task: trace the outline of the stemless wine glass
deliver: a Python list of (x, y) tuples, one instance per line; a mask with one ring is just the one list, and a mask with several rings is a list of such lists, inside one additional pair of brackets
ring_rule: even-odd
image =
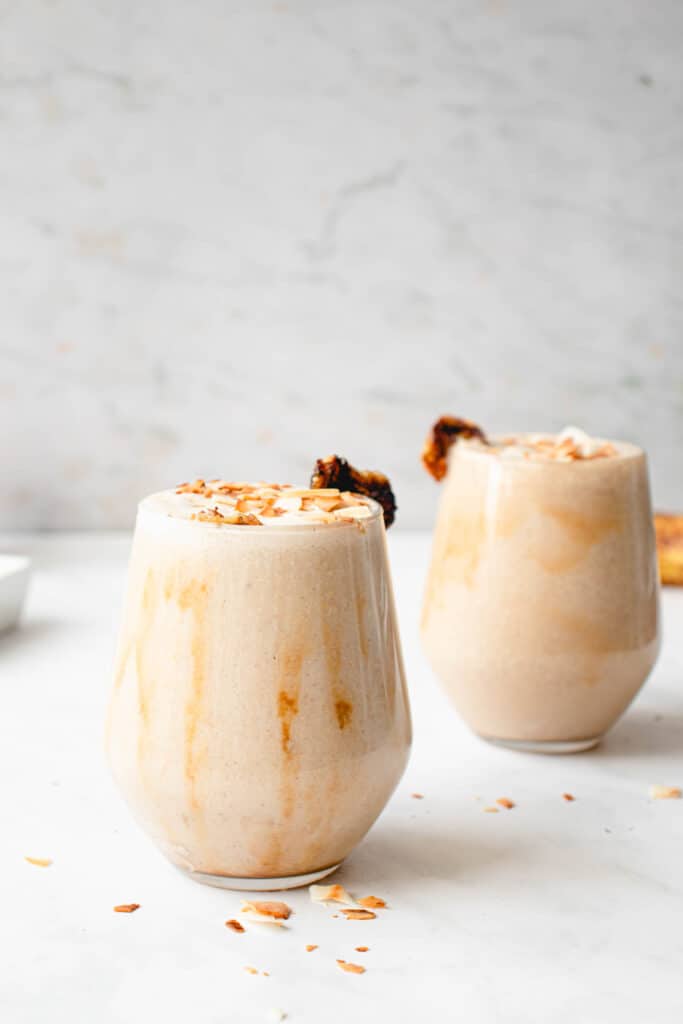
[(646, 456), (632, 444), (606, 442), (609, 457), (556, 461), (540, 458), (506, 458), (504, 451), (476, 439), (457, 443), (451, 449), (437, 523), (422, 616), (423, 648), (463, 718), (479, 736), (503, 745), (542, 752), (575, 752), (593, 747), (627, 707), (653, 668), (659, 648), (658, 579)]
[(143, 500), (139, 508), (129, 574), (128, 593), (107, 729), (107, 749), (114, 777), (139, 824), (174, 864), (202, 882), (231, 888), (276, 889), (308, 884), (332, 872), (367, 832), (387, 802), (405, 767), (410, 743), (410, 720), (380, 505), (367, 498), (367, 519), (247, 527), (168, 514), (168, 491)]

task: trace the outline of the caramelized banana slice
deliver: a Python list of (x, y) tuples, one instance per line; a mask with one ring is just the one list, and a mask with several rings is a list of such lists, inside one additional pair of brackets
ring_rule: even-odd
[(478, 438), (484, 443), (488, 443), (485, 435), (481, 429), (471, 421), (451, 416), (442, 416), (435, 422), (422, 450), (421, 457), (423, 464), (429, 473), (439, 482), (445, 475), (447, 470), (447, 455), (452, 445), (460, 438)]
[(670, 584), (683, 585), (683, 515), (664, 514), (659, 513), (654, 516), (659, 566), (662, 584)]
[(348, 491), (372, 498), (382, 506), (386, 529), (390, 527), (394, 520), (397, 507), (389, 479), (383, 473), (370, 471), (359, 471), (349, 464), (347, 460), (336, 455), (317, 460), (311, 479), (311, 488), (316, 489), (336, 488), (340, 491)]

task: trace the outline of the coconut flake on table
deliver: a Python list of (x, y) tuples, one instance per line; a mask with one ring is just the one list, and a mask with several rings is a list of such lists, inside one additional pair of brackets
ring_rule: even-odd
[(387, 904), (385, 900), (379, 897), (372, 895), (370, 895), (365, 897), (359, 898), (358, 903), (361, 907), (372, 909), (383, 909), (387, 907)]
[(339, 903), (351, 907), (359, 909), (359, 905), (347, 891), (340, 884), (329, 885), (331, 886), (315, 885), (310, 885), (309, 890), (312, 901), (318, 903)]
[(336, 962), (340, 969), (348, 973), (360, 974), (365, 973), (366, 969), (364, 966), (349, 962), (338, 958)]
[(242, 901), (241, 912), (245, 919), (253, 923), (268, 924), (283, 927), (285, 922), (292, 914), (291, 908), (285, 903), (278, 901)]

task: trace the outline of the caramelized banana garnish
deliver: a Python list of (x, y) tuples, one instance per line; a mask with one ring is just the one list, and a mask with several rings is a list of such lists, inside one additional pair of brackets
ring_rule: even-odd
[(661, 580), (663, 584), (683, 585), (683, 515), (656, 513), (654, 519), (657, 542), (657, 550)]
[(311, 489), (336, 488), (340, 491), (347, 491), (370, 497), (379, 503), (383, 509), (385, 526), (388, 530), (394, 520), (397, 506), (389, 479), (383, 473), (371, 471), (358, 471), (347, 460), (336, 455), (317, 460), (311, 479)]
[(439, 482), (445, 475), (447, 470), (447, 455), (452, 445), (460, 438), (477, 438), (484, 443), (489, 443), (483, 431), (474, 423), (464, 419), (451, 416), (442, 416), (435, 423), (422, 449), (421, 456), (423, 464), (429, 473)]

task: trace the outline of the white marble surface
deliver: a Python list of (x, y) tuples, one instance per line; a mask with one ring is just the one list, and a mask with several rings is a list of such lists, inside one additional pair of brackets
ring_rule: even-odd
[[(683, 1014), (680, 968), (683, 951), (681, 857), (683, 801), (649, 801), (649, 783), (683, 784), (683, 591), (664, 594), (665, 641), (659, 666), (635, 705), (598, 751), (569, 758), (544, 758), (497, 750), (471, 737), (448, 705), (419, 653), (415, 626), (429, 538), (405, 532), (390, 539), (417, 736), (412, 761), (387, 811), (337, 876), (352, 892), (381, 894), (392, 906), (375, 921), (351, 924), (310, 903), (306, 891), (286, 897), (297, 911), (286, 934), (230, 933), (222, 923), (239, 908), (239, 896), (191, 883), (172, 869), (131, 822), (109, 780), (101, 753), (102, 727), (128, 538), (103, 535), (5, 539), (4, 548), (31, 552), (38, 566), (23, 630), (1, 639), (0, 776), (3, 780), (2, 911), (0, 918), (0, 1019), (8, 1024), (38, 1024), (58, 1020), (104, 1024), (209, 1024), (267, 1022), (273, 1009), (285, 1010), (292, 1024), (461, 1021), (470, 1024), (671, 1024)], [(364, 976), (342, 975), (333, 962), (338, 957), (367, 964)], [(487, 815), (481, 808), (504, 794), (517, 801), (514, 810)], [(113, 914), (112, 905), (137, 901), (143, 906), (133, 916)], [(53, 857), (46, 870), (26, 864), (24, 855)], [(271, 972), (269, 977), (247, 975), (245, 964)], [(574, 804), (561, 800), (564, 790), (576, 795)], [(354, 953), (357, 944), (369, 945), (369, 954)], [(317, 943), (320, 949), (306, 954), (305, 943)]]
[(452, 409), (497, 430), (558, 428), (573, 421), (592, 431), (639, 441), (652, 451), (657, 503), (683, 506), (679, 453), (683, 444), (682, 176), (683, 172), (683, 5), (677, 0), (581, 0), (558, 4), (540, 0), (275, 0), (119, 1), (17, 0), (0, 4), (0, 238), (0, 431), (3, 437), (0, 525), (8, 528), (128, 526), (136, 497), (194, 474), (304, 479), (315, 456), (334, 450), (393, 475), (401, 507), (399, 526), (430, 526), (435, 493), (416, 458), (426, 427), (437, 414)]

